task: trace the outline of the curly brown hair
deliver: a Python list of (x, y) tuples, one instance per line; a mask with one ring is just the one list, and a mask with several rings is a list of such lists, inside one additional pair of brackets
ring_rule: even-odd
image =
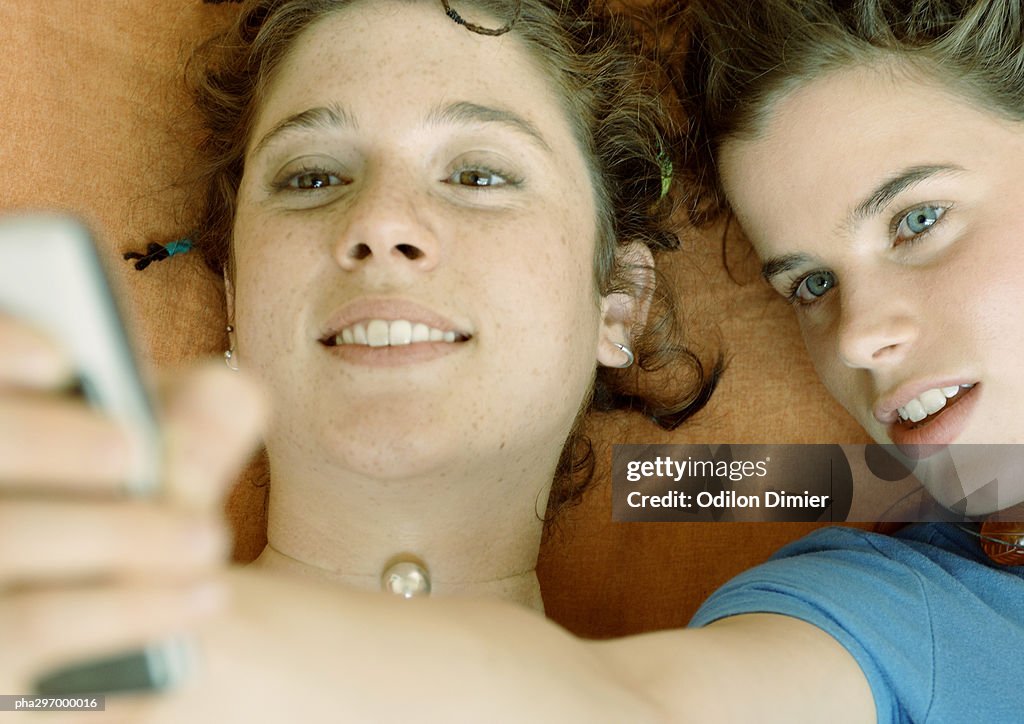
[(910, 72), (938, 80), (976, 105), (1012, 120), (1024, 121), (1024, 10), (1019, 2), (1004, 0), (795, 0), (752, 0), (742, 3), (706, 0), (687, 7), (689, 19), (678, 38), (679, 61), (670, 64), (690, 125), (675, 141), (687, 150), (686, 186), (696, 194), (690, 206), (692, 220), (702, 225), (723, 216), (729, 210), (718, 172), (717, 155), (728, 140), (757, 138), (777, 100), (794, 88), (824, 74), (850, 65), (870, 65), (895, 61)]
[[(604, 295), (618, 291), (634, 294), (634, 276), (620, 251), (632, 242), (644, 243), (655, 255), (680, 246), (673, 217), (675, 193), (663, 194), (663, 181), (672, 164), (666, 139), (673, 120), (655, 78), (663, 77), (652, 59), (640, 52), (640, 36), (630, 31), (626, 18), (582, 2), (545, 0), (474, 0), (471, 5), (494, 19), (515, 19), (510, 32), (521, 40), (555, 84), (578, 143), (588, 163), (598, 211), (598, 234), (594, 268), (597, 289)], [(269, 83), (298, 36), (318, 19), (360, 0), (249, 0), (231, 27), (200, 45), (189, 64), (192, 93), (204, 123), (197, 188), (202, 189), (201, 214), (194, 241), (215, 273), (231, 272), (231, 240), (237, 193), (244, 173), (244, 156), (255, 118)], [(687, 371), (688, 388), (656, 394), (636, 392), (636, 375), (603, 368), (597, 370), (594, 387), (563, 450), (548, 507), (548, 520), (563, 507), (579, 499), (593, 472), (592, 445), (582, 431), (581, 420), (591, 410), (637, 409), (664, 427), (673, 428), (706, 405), (722, 370), (720, 358), (708, 365), (684, 343), (676, 303), (664, 284), (654, 285), (650, 324), (633, 340), (638, 367), (651, 372), (675, 364)]]

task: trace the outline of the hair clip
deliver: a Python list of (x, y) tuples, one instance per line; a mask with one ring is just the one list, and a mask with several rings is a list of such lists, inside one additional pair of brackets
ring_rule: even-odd
[(154, 262), (163, 260), (175, 255), (187, 253), (193, 246), (192, 240), (188, 238), (181, 238), (164, 245), (154, 242), (149, 243), (144, 254), (139, 252), (127, 252), (122, 255), (125, 260), (137, 260), (134, 265), (136, 270), (143, 270)]
[(509, 32), (521, 16), (522, 8), (522, 4), (521, 0), (517, 0), (515, 9), (511, 18), (508, 23), (501, 27), (496, 29), (487, 28), (468, 22), (455, 10), (451, 8), (449, 0), (441, 0), (446, 14), (454, 23), (463, 26), (468, 30), (475, 33), (488, 36), (499, 36)]
[(661, 172), (661, 193), (659, 201), (665, 198), (669, 192), (673, 180), (674, 166), (671, 159), (665, 150), (662, 148), (658, 155), (658, 160)]

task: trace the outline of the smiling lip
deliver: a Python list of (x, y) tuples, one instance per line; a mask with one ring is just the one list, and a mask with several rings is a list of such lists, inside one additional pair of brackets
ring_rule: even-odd
[[(900, 422), (890, 398), (885, 404), (889, 406), (887, 433), (894, 444), (906, 455), (914, 459), (922, 459), (928, 457), (954, 442), (967, 424), (978, 401), (980, 384), (975, 383), (973, 387), (960, 392), (944, 407), (928, 419), (919, 427), (911, 427)], [(900, 401), (909, 401), (915, 395), (901, 394)], [(919, 389), (917, 394), (927, 389), (952, 385), (934, 385)]]
[[(468, 324), (460, 323), (415, 302), (399, 299), (361, 299), (345, 305), (330, 316), (317, 340), (324, 350), (333, 356), (355, 364), (387, 367), (418, 363), (442, 357), (459, 351), (473, 336)], [(424, 325), (430, 329), (448, 333), (449, 339), (454, 336), (457, 341), (427, 341), (393, 345), (373, 346), (362, 344), (336, 344), (336, 338), (346, 330), (351, 331), (357, 324), (366, 327), (374, 320), (389, 322), (404, 320), (414, 325)]]

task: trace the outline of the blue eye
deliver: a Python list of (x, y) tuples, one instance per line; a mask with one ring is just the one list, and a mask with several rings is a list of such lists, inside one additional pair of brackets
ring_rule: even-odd
[(897, 242), (911, 241), (930, 230), (942, 217), (947, 209), (943, 207), (928, 204), (912, 209), (901, 218), (895, 232)]
[(835, 275), (831, 272), (822, 270), (813, 272), (804, 277), (797, 282), (790, 294), (790, 300), (806, 304), (814, 303), (836, 285)]

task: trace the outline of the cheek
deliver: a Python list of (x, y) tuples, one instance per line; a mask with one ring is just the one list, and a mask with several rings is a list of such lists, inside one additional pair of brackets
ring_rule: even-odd
[(585, 356), (592, 360), (596, 349), (595, 341), (599, 325), (599, 307), (593, 282), (593, 271), (587, 246), (564, 237), (549, 238), (544, 247), (527, 252), (520, 251), (515, 259), (506, 258), (505, 263), (494, 277), (488, 293), (493, 301), (495, 322), (515, 337), (536, 359), (544, 359), (556, 369), (564, 369), (567, 360)]
[[(284, 347), (293, 345), (292, 332), (295, 328), (296, 314), (304, 296), (297, 290), (310, 289), (310, 282), (307, 278), (313, 266), (302, 249), (295, 248), (291, 233), (266, 225), (259, 233), (237, 234), (235, 252), (236, 269), (235, 278), (235, 317), (240, 347), (244, 347), (246, 356), (251, 359), (265, 351), (272, 355), (282, 353)], [(236, 230), (243, 233), (246, 227), (239, 225)]]
[(581, 238), (572, 236), (567, 232), (553, 239), (546, 250), (533, 261), (533, 273), (539, 282), (538, 287), (543, 290), (544, 304), (549, 310), (547, 318), (566, 334), (589, 337), (593, 328), (595, 335), (599, 320), (599, 305), (594, 280), (594, 245)]
[[(999, 244), (989, 243), (994, 250), (984, 258), (977, 254), (958, 265), (958, 274), (952, 275), (958, 288), (955, 294), (945, 293), (950, 297), (949, 313), (956, 313), (974, 331), (977, 343), (991, 345), (996, 349), (1016, 346), (1018, 351), (1024, 347), (1024, 324), (1020, 313), (1024, 306), (1024, 245), (1019, 238), (1003, 238)], [(945, 281), (947, 290), (950, 281), (947, 277)], [(966, 267), (970, 271), (961, 271)]]
[(819, 378), (832, 396), (850, 411), (854, 412), (854, 403), (858, 393), (855, 371), (843, 363), (840, 357), (835, 333), (828, 327), (811, 324), (801, 319), (800, 327), (803, 340), (809, 357)]
[(533, 209), (528, 217), (494, 230), (493, 241), (503, 240), (488, 246), (487, 256), (477, 260), (473, 267), (479, 270), (491, 270), (493, 282), (505, 289), (504, 299), (523, 301), (539, 314), (538, 321), (568, 322), (567, 315), (577, 320), (595, 306), (597, 297), (594, 281), (594, 222), (583, 204), (566, 202), (562, 204), (549, 204), (545, 210)]

